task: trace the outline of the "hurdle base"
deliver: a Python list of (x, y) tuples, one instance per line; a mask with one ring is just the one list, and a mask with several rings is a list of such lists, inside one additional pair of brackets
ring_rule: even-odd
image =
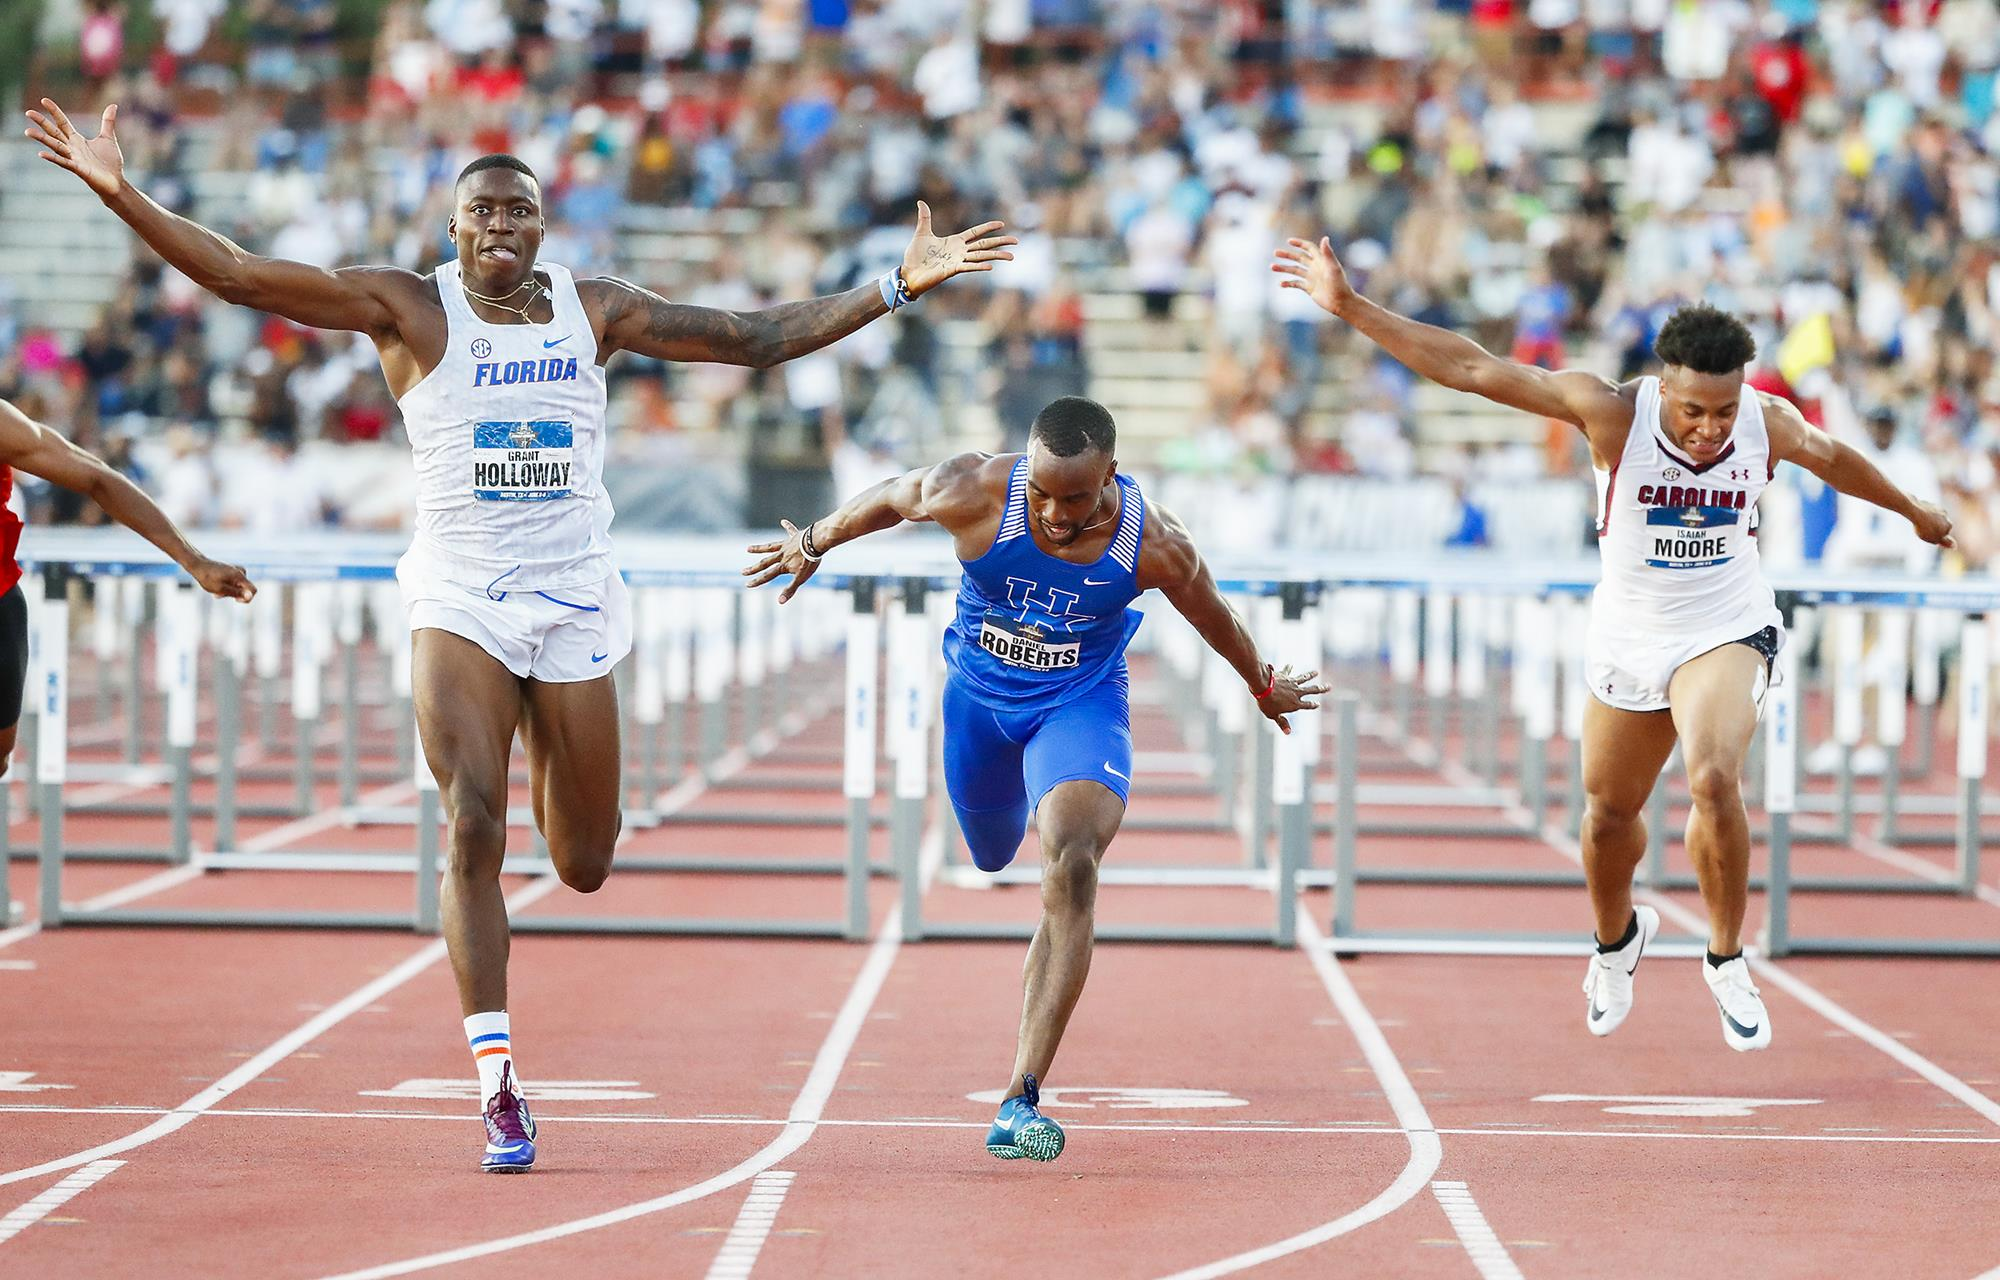
[[(1273, 930), (1268, 926), (1227, 927), (1100, 925), (1094, 930), (1094, 941), (1101, 943), (1256, 945), (1275, 946)], [(922, 941), (1029, 941), (1037, 930), (1034, 924), (938, 922), (925, 919)]]
[[(1596, 952), (1595, 940), (1588, 935), (1568, 933), (1435, 933), (1363, 930), (1324, 938), (1318, 945), (1340, 957), (1374, 954), (1515, 957), (1587, 957)], [(1706, 955), (1707, 940), (1683, 937), (1658, 939), (1647, 947), (1647, 955), (1697, 959)]]

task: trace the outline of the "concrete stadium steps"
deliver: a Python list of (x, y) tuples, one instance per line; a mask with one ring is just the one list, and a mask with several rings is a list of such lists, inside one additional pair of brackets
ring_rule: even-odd
[(125, 227), (75, 177), (37, 158), (32, 147), (8, 148), (0, 167), (0, 279), (15, 297), (17, 314), (23, 329), (47, 328), (70, 337), (86, 329), (115, 293), (132, 257), (132, 237)]

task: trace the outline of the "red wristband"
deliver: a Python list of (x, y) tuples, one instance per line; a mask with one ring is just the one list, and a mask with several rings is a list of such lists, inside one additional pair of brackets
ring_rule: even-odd
[(1256, 700), (1260, 702), (1270, 697), (1275, 690), (1277, 671), (1273, 665), (1269, 681), (1265, 690), (1254, 695)]

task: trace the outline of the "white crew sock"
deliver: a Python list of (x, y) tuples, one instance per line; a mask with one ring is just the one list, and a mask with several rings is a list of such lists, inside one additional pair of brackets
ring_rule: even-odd
[(522, 1092), (517, 1068), (513, 1064), (509, 1015), (504, 1011), (476, 1013), (464, 1019), (466, 1037), (474, 1055), (480, 1081), (482, 1108), (501, 1090), (503, 1080), (511, 1072), (513, 1089), (518, 1093)]

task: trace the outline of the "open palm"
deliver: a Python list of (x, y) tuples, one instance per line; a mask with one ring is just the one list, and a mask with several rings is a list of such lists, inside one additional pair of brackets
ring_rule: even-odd
[(926, 202), (918, 201), (915, 233), (902, 264), (904, 280), (913, 296), (919, 296), (956, 274), (991, 271), (997, 261), (1011, 261), (1013, 256), (1006, 248), (1019, 243), (1014, 237), (998, 234), (1005, 229), (1003, 221), (990, 221), (954, 235), (939, 238), (932, 230), (930, 210)]
[(1354, 295), (1343, 268), (1333, 250), (1329, 239), (1322, 237), (1317, 245), (1294, 237), (1277, 249), (1271, 271), (1282, 276), (1281, 286), (1303, 291), (1323, 309), (1337, 316)]
[(124, 184), (122, 155), (115, 134), (116, 104), (108, 105), (103, 112), (98, 137), (86, 139), (52, 99), (42, 98), (43, 111), (30, 110), (25, 113), (30, 123), (25, 135), (41, 146), (40, 157), (68, 170), (81, 178), (102, 197), (114, 196)]

